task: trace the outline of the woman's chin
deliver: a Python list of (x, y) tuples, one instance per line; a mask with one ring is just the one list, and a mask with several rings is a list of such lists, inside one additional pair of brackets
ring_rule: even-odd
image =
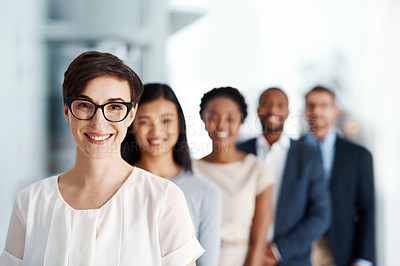
[(79, 149), (81, 153), (83, 153), (85, 157), (92, 159), (104, 159), (120, 155), (120, 149), (119, 149), (113, 145), (88, 145), (82, 149), (77, 148)]

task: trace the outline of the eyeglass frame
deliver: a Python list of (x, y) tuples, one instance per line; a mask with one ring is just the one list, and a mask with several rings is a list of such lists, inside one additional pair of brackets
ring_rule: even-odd
[[(108, 121), (111, 122), (121, 122), (126, 118), (133, 107), (133, 102), (108, 102), (102, 105), (99, 105), (90, 100), (86, 99), (67, 97), (66, 99), (67, 105), (72, 114), (76, 119), (81, 120), (89, 120), (93, 118), (99, 108), (102, 110), (103, 117)], [(80, 118), (77, 117), (72, 110), (72, 103), (78, 100), (81, 101), (85, 101), (90, 103), (94, 105), (95, 107), (93, 114), (93, 115), (88, 118), (84, 119)], [(127, 111), (125, 115), (122, 119), (117, 121), (113, 121), (107, 118), (104, 111), (104, 107), (109, 104), (122, 104), (126, 106), (127, 107)]]

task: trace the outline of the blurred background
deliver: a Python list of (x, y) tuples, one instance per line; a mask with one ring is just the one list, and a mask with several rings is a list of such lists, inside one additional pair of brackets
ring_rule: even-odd
[(144, 82), (166, 82), (175, 90), (184, 110), (187, 121), (189, 140), (193, 156), (198, 159), (211, 151), (210, 142), (198, 114), (200, 99), (204, 92), (219, 86), (236, 86), (245, 96), (249, 106), (249, 116), (241, 131), (241, 138), (245, 139), (258, 134), (261, 128), (256, 117), (257, 100), (261, 92), (270, 86), (278, 86), (288, 93), (291, 113), (285, 127), (286, 134), (296, 139), (306, 130), (303, 111), (305, 93), (317, 84), (328, 86), (336, 92), (341, 113), (338, 123), (338, 130), (354, 141), (367, 147), (374, 155), (377, 215), (377, 252), (379, 265), (398, 266), (398, 248), (400, 213), (398, 207), (400, 203), (400, 171), (397, 165), (400, 158), (400, 142), (396, 135), (400, 130), (400, 92), (400, 1), (394, 0), (334, 0), (284, 0), (280, 1), (264, 0), (113, 0), (32, 0), (10, 1), (0, 0), (0, 88), (3, 101), (0, 105), (2, 150), (0, 157), (0, 249), (4, 246), (9, 219), (17, 191), (36, 180), (65, 171), (74, 164), (75, 146), (62, 112), (61, 86), (64, 72), (71, 61), (83, 51), (94, 50), (111, 52), (118, 56), (136, 71)]

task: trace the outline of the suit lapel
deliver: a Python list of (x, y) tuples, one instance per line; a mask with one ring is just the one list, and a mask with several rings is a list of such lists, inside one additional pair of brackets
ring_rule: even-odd
[(338, 137), (336, 138), (335, 151), (333, 165), (331, 174), (330, 179), (330, 186), (331, 192), (338, 180), (341, 176), (340, 174), (342, 162), (343, 157), (341, 155), (343, 151), (343, 149), (342, 140)]
[(251, 143), (251, 153), (255, 154), (257, 157), (257, 138), (255, 138), (251, 141), (250, 145)]
[(275, 208), (276, 209), (275, 213), (276, 217), (275, 222), (275, 228), (279, 227), (279, 224), (284, 221), (281, 216), (282, 210), (284, 214), (285, 213), (282, 209), (282, 205), (283, 207), (285, 205), (285, 201), (290, 200), (290, 196), (289, 198), (285, 190), (288, 188), (288, 184), (290, 184), (290, 179), (292, 179), (294, 174), (295, 173), (293, 172), (298, 170), (296, 166), (297, 162), (296, 158), (298, 157), (297, 154), (298, 152), (294, 144), (293, 140), (291, 140), (290, 143), (290, 147), (287, 156), (284, 172), (282, 177), (280, 189)]

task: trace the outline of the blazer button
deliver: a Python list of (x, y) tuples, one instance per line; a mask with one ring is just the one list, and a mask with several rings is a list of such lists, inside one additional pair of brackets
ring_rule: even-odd
[(354, 215), (354, 222), (356, 223), (360, 223), (361, 221), (361, 216), (360, 215), (356, 215), (355, 217)]

